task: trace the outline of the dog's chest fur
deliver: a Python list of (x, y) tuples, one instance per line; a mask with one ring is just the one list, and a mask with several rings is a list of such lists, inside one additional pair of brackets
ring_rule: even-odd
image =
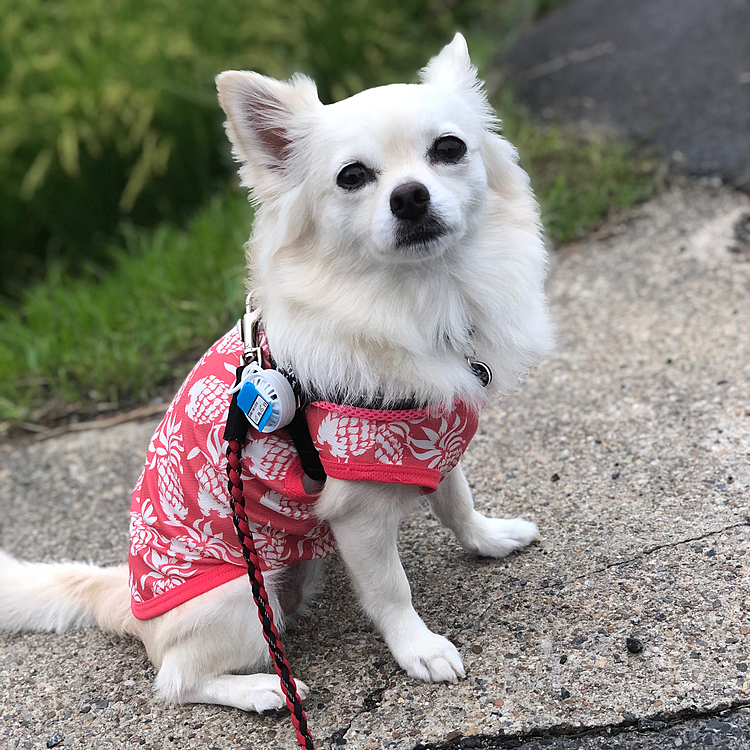
[[(481, 229), (440, 258), (424, 266), (385, 268), (362, 263), (356, 270), (320, 265), (302, 241), (297, 247), (287, 245), (267, 263), (268, 251), (263, 249), (266, 214), (262, 214), (249, 250), (255, 271), (252, 282), (253, 294), (263, 312), (271, 345), (280, 364), (290, 367), (312, 392), (341, 394), (348, 400), (384, 398), (387, 403), (408, 400), (448, 407), (456, 398), (481, 408), (490, 396), (510, 392), (522, 374), (548, 352), (552, 338), (542, 293), (546, 254), (533, 222), (531, 231), (505, 219), (513, 210), (491, 194), (482, 212), (486, 217)], [(495, 380), (487, 393), (473, 376), (466, 357), (478, 358), (491, 367)], [(534, 212), (519, 195), (519, 208)]]

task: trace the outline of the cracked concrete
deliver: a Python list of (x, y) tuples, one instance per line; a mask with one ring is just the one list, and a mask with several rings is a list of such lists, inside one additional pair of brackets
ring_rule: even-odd
[(571, 730), (566, 728), (521, 740), (510, 736), (458, 738), (443, 743), (417, 746), (416, 750), (458, 750), (462, 748), (517, 748), (521, 750), (650, 750), (670, 748), (699, 748), (709, 747), (715, 750), (746, 750), (750, 745), (750, 708), (743, 707), (702, 715), (698, 712), (686, 711), (666, 721), (642, 719), (637, 721), (627, 720), (621, 724), (604, 728), (598, 727)]
[[(504, 561), (473, 560), (426, 511), (405, 521), (400, 546), (417, 608), (431, 628), (454, 639), (467, 666), (467, 679), (456, 686), (421, 684), (405, 678), (359, 611), (338, 558), (330, 561), (326, 586), (312, 616), (299, 622), (285, 640), (295, 672), (313, 688), (305, 706), (318, 748), (462, 748), (467, 747), (580, 748), (749, 747), (750, 676), (750, 464), (750, 249), (735, 237), (734, 227), (750, 212), (750, 202), (743, 195), (693, 182), (676, 188), (606, 226), (593, 237), (556, 253), (549, 281), (550, 304), (559, 332), (559, 349), (510, 398), (483, 414), (481, 430), (464, 460), (479, 509), (494, 515), (525, 515), (539, 523), (544, 539), (538, 544)], [(72, 748), (197, 748), (290, 750), (295, 745), (287, 715), (257, 717), (214, 706), (162, 707), (151, 698), (153, 672), (139, 644), (86, 630), (64, 634), (0, 635), (0, 734), (11, 748), (42, 748), (55, 732)], [(151, 421), (61, 437), (39, 444), (0, 445), (0, 546), (26, 558), (120, 562), (126, 555), (129, 494), (155, 423)]]

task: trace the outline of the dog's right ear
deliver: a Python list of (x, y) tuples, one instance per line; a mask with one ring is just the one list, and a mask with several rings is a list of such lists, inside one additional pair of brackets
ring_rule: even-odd
[(297, 76), (287, 83), (252, 72), (240, 71), (227, 71), (218, 75), (216, 81), (221, 105), (227, 117), (226, 130), (233, 147), (234, 156), (244, 165), (241, 171), (244, 184), (263, 196), (267, 189), (280, 188), (279, 181), (290, 174), (289, 163), (295, 146), (309, 131), (316, 111), (322, 106), (318, 98), (315, 83), (303, 76)]

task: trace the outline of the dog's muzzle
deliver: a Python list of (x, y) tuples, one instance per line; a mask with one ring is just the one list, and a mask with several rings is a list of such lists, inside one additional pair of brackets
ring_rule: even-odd
[(427, 248), (430, 244), (444, 235), (448, 232), (448, 227), (438, 218), (429, 213), (417, 221), (399, 221), (396, 230), (396, 240), (395, 245), (397, 249), (418, 248)]
[(425, 248), (432, 242), (448, 232), (448, 228), (431, 211), (431, 196), (426, 186), (419, 182), (409, 182), (398, 186), (393, 191), (390, 197), (390, 208), (392, 213), (398, 220), (396, 231), (396, 248), (400, 249), (409, 248)]

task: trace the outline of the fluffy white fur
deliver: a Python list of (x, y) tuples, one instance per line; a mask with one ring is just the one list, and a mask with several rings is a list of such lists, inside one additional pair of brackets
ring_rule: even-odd
[[(422, 71), (423, 84), (378, 87), (325, 107), (318, 101), (312, 81), (300, 77), (285, 85), (252, 73), (228, 72), (218, 76), (218, 88), (243, 180), (258, 204), (254, 232), (248, 247), (251, 291), (263, 314), (271, 347), (280, 365), (292, 366), (303, 383), (315, 391), (398, 399), (415, 396), (435, 404), (451, 404), (456, 397), (480, 405), (489, 397), (511, 390), (523, 374), (549, 351), (553, 339), (542, 291), (546, 262), (535, 200), (514, 148), (495, 131), (495, 119), (471, 64), (464, 39), (459, 35)], [(389, 210), (389, 197), (395, 186), (417, 179), (429, 189), (436, 211), (452, 230), (429, 253), (411, 254), (393, 248), (395, 218)], [(468, 145), (468, 156), (458, 165), (431, 165), (425, 155), (437, 135), (457, 134)], [(336, 187), (336, 176), (342, 167), (358, 160), (379, 171), (378, 181), (351, 194)], [(491, 389), (483, 390), (465, 363), (470, 354), (490, 365), (495, 377)], [(257, 134), (260, 127), (288, 144), (275, 156)]]
[[(292, 367), (305, 387), (319, 393), (384, 398), (388, 403), (412, 397), (438, 407), (458, 398), (480, 407), (489, 397), (507, 392), (551, 348), (552, 336), (543, 294), (546, 257), (540, 234), (537, 207), (513, 147), (495, 132), (495, 119), (470, 62), (464, 39), (459, 34), (422, 72), (422, 84), (379, 87), (326, 107), (319, 102), (313, 82), (301, 76), (284, 83), (246, 72), (226, 72), (216, 82), (244, 184), (251, 189), (257, 208), (254, 233), (248, 245), (251, 290), (265, 322), (271, 348), (280, 364)], [(63, 631), (70, 627), (92, 624), (141, 638), (157, 670), (156, 692), (169, 703), (207, 702), (260, 711), (285, 705), (276, 677), (254, 671), (269, 664), (249, 585), (243, 578), (232, 581), (147, 622), (138, 621), (130, 614), (126, 567), (102, 569), (87, 565), (22, 563), (0, 552), (0, 629)], [(399, 520), (419, 503), (418, 491), (413, 487), (329, 479), (315, 508), (330, 525), (363, 605), (400, 665), (412, 677), (429, 681), (454, 681), (464, 675), (460, 654), (448, 640), (431, 632), (412, 607), (409, 586), (395, 547)], [(536, 525), (522, 520), (488, 519), (475, 511), (468, 486), (459, 466), (428, 499), (434, 512), (468, 552), (500, 558), (538, 538)], [(397, 220), (390, 209), (390, 196), (395, 187), (417, 180), (429, 189), (431, 209), (447, 229), (445, 235), (417, 247), (396, 247)], [(320, 564), (316, 561), (266, 576), (280, 630), (287, 615), (303, 610), (319, 579)], [(436, 138), (456, 135), (468, 145), (465, 157), (455, 164), (436, 163), (427, 156)], [(351, 162), (363, 162), (376, 179), (354, 192), (336, 186), (338, 171)], [(469, 355), (490, 364), (495, 378), (489, 389), (482, 389), (466, 364)]]

